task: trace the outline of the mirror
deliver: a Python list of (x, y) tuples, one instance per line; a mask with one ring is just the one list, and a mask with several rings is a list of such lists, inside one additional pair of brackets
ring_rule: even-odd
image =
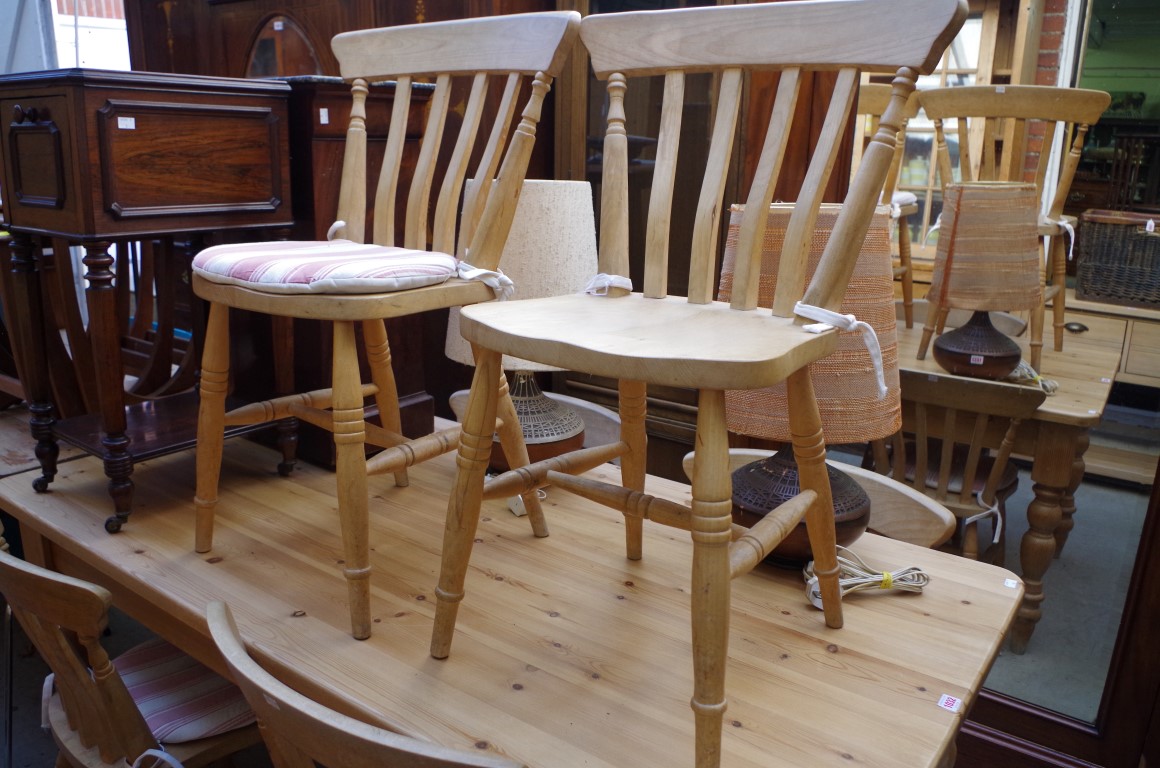
[(245, 76), (251, 78), (283, 77), (324, 74), (312, 44), (300, 26), (292, 19), (286, 16), (278, 15), (269, 19), (258, 34), (251, 49)]

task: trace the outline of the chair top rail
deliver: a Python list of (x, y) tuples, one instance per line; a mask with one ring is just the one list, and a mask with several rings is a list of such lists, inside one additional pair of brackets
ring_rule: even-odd
[(930, 89), (919, 92), (919, 101), (927, 116), (933, 119), (964, 117), (1004, 117), (1028, 120), (1045, 120), (1092, 124), (1096, 122), (1110, 103), (1110, 94), (1098, 90), (1029, 85), (993, 85), (989, 86), (962, 86)]
[[(712, 71), (727, 68), (743, 61), (756, 68), (803, 67), (829, 69), (855, 67), (869, 71), (893, 72), (904, 65), (929, 74), (967, 16), (967, 3), (956, 0), (827, 0), (823, 1), (705, 7), (586, 16), (581, 34), (597, 76), (603, 78), (614, 72), (637, 75), (660, 74), (676, 66), (689, 71)], [(899, 25), (905, 23), (906, 35), (898, 35)], [(891, 40), (890, 47), (880, 44), (883, 39)]]
[(387, 79), (401, 75), (426, 76), (459, 72), (509, 73), (514, 72), (531, 75), (541, 71), (555, 76), (563, 65), (572, 47), (571, 43), (579, 28), (579, 14), (571, 11), (553, 11), (455, 20), (354, 31), (336, 35), (331, 42), (343, 78)]

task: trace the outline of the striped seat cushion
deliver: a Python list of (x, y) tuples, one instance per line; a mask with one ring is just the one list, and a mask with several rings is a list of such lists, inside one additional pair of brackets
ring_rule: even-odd
[(262, 292), (292, 294), (317, 293), (357, 294), (399, 291), (441, 283), (456, 274), (457, 260), (449, 254), (350, 242), (346, 240), (326, 241), (280, 241), (215, 246), (200, 252), (193, 261), (194, 271), (209, 281), (237, 285)]
[(114, 664), (156, 739), (162, 743), (180, 743), (222, 734), (255, 722), (255, 715), (246, 702), (239, 688), (164, 640), (156, 638), (136, 646), (115, 659)]

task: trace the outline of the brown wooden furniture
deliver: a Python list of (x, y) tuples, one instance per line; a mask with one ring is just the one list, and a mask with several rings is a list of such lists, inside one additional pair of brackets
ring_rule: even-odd
[[(893, 449), (889, 459), (882, 450), (875, 451), (875, 467), (884, 474), (888, 473), (951, 509), (958, 521), (955, 539), (951, 546), (962, 556), (1002, 564), (1006, 515), (1005, 501), (1019, 485), (1016, 468), (1009, 460), (1020, 423), (1034, 414), (1048, 396), (1041, 387), (953, 376), (937, 376), (901, 370), (904, 405), (903, 430), (889, 443)], [(980, 521), (991, 517), (992, 544), (980, 549), (978, 534)]]
[[(1095, 316), (1083, 320), (1090, 330), (1069, 339), (1067, 352), (1044, 351), (1042, 375), (1058, 384), (1057, 392), (1047, 397), (1031, 417), (1021, 422), (1015, 436), (1014, 455), (1030, 457), (1034, 498), (1027, 510), (1029, 527), (1020, 544), (1020, 570), (1026, 586), (1026, 594), (1011, 635), (1011, 651), (1025, 653), (1044, 609), (1046, 573), (1057, 553), (1062, 551), (1076, 520), (1075, 492), (1084, 478), (1084, 455), (1088, 448), (1088, 432), (1098, 424), (1108, 399), (1124, 345), (1125, 323), (1117, 319)], [(898, 327), (898, 351), (901, 374), (941, 377), (950, 377), (933, 359), (917, 360), (916, 351), (922, 336), (921, 329)], [(1022, 336), (1016, 339), (1026, 354), (1030, 341)]]
[[(957, 181), (1034, 181), (1046, 211), (1039, 218), (1040, 251), (1043, 258), (1044, 302), (1052, 302), (1055, 351), (1062, 351), (1064, 334), (1066, 263), (1075, 223), (1074, 217), (1065, 217), (1063, 212), (1089, 127), (1097, 121), (1111, 100), (1107, 92), (1070, 88), (1007, 85), (940, 88), (919, 92), (919, 102), (927, 117), (934, 121), (938, 156), (938, 172), (943, 189)], [(1031, 312), (1030, 364), (1039, 372), (1042, 358), (1044, 309)], [(1063, 136), (1064, 156), (1054, 188), (1044, 195), (1052, 148), (1055, 135)], [(1044, 148), (1034, 155), (1028, 154), (1031, 141)], [(957, 163), (953, 163), (949, 144), (957, 143)], [(949, 122), (954, 120), (954, 141), (948, 140)], [(1050, 254), (1044, 251), (1043, 238), (1050, 238)], [(1030, 156), (1036, 160), (1033, 172), (1027, 169)]]
[[(894, 276), (900, 283), (906, 328), (913, 327), (913, 276), (909, 222), (909, 217), (919, 214), (918, 205), (912, 193), (898, 192), (901, 165), (904, 154), (907, 122), (917, 114), (918, 101), (917, 92), (908, 97), (906, 115), (897, 135), (894, 154), (886, 178), (880, 199), (881, 204), (890, 206), (892, 218), (897, 229), (898, 247), (898, 264), (894, 268)], [(858, 119), (854, 148), (859, 160), (866, 141), (873, 137), (877, 131), (878, 123), (889, 102), (892, 89), (890, 85), (879, 83), (862, 83), (858, 91)]]
[[(476, 269), (497, 270), (527, 166), (544, 98), (578, 31), (579, 15), (566, 11), (383, 28), (339, 35), (332, 44), (353, 93), (335, 228), (344, 240), (381, 246), (359, 256), (403, 260), (416, 251), (468, 258)], [(409, 441), (403, 434), (385, 319), (494, 299), (493, 289), (480, 280), (453, 277), (435, 285), (399, 290), (354, 287), (287, 293), (283, 284), (225, 281), (200, 266), (208, 251), (195, 264), (193, 290), (211, 303), (201, 372), (195, 550), (211, 550), (224, 428), (265, 423), (292, 416), (333, 432), (336, 452), (339, 522), (345, 540), (343, 570), (349, 585), (352, 634), (362, 640), (371, 634), (370, 608), (367, 474), (390, 473), (400, 487), (407, 485), (407, 467), (457, 447), (460, 431), (455, 427)], [(332, 387), (246, 405), (226, 413), (230, 352), (229, 312), (234, 307), (281, 318), (325, 319), (333, 323)], [(366, 82), (389, 78), (398, 80), (385, 157), (376, 183), (371, 231), (367, 234)], [(402, 159), (411, 77), (433, 77), (436, 83), (415, 174), (406, 179)], [(527, 464), (527, 452), (511, 400), (506, 397), (500, 436), (513, 467)], [(457, 83), (472, 89), (462, 117), (450, 115), (451, 93)], [(371, 382), (361, 383), (355, 329), (362, 328)], [(363, 411), (364, 398), (374, 396), (382, 426), (367, 424)], [(502, 95), (493, 121), (483, 120), (489, 89)], [(268, 260), (295, 263), (299, 252), (278, 253), (279, 243), (270, 243)], [(534, 528), (543, 524), (534, 492), (524, 498)], [(396, 199), (406, 199), (405, 225), (396, 237)], [(466, 178), (496, 180), (470, 188), (459, 211)], [(438, 181), (436, 175), (440, 151), (451, 151), (450, 160)], [(522, 86), (531, 85), (518, 122), (515, 117)], [(214, 249), (213, 259), (231, 259), (230, 246)], [(366, 444), (387, 448), (367, 462)], [(253, 251), (242, 245), (238, 255), (245, 259)]]
[[(749, 572), (806, 514), (829, 627), (842, 626), (831, 500), (824, 462), (824, 439), (806, 364), (833, 352), (838, 333), (808, 333), (794, 320), (801, 304), (838, 309), (893, 154), (894, 137), (918, 71), (929, 71), (966, 17), (966, 5), (955, 3), (842, 3), (832, 6), (764, 4), (586, 16), (580, 29), (597, 76), (609, 82), (608, 126), (603, 152), (600, 272), (624, 277), (628, 271), (628, 136), (635, 132), (624, 111), (624, 91), (640, 76), (666, 76), (647, 225), (643, 294), (612, 285), (604, 295), (584, 294), (464, 307), (460, 331), (475, 345), (477, 366), (460, 442), (459, 474), (449, 502), (432, 656), (448, 657), (483, 498), (526, 492), (548, 483), (619, 509), (624, 514), (628, 558), (641, 559), (644, 518), (691, 531), (694, 544), (691, 599), (697, 766), (720, 764), (731, 581)], [(798, 73), (818, 69), (839, 69), (835, 93), (788, 230), (772, 313), (756, 311), (764, 216), (746, 217), (741, 226), (732, 305), (712, 301), (724, 190), (746, 69), (781, 69), (779, 91), (746, 205), (748, 210), (769, 210), (792, 117)], [(620, 441), (545, 461), (484, 481), (498, 401), (501, 353), (620, 379)], [(724, 390), (770, 386), (788, 380), (789, 409), (803, 493), (767, 516), (734, 544), (732, 539)], [(670, 209), (679, 150), (686, 73), (709, 70), (717, 74), (715, 120), (694, 227), (688, 298), (667, 296)], [(803, 296), (806, 247), (856, 94), (858, 67), (897, 72), (894, 98), (867, 153), (817, 272)], [(645, 397), (649, 384), (699, 389), (692, 506), (672, 505), (645, 495)], [(573, 476), (618, 456), (621, 460), (621, 484), (601, 486)], [(908, 45), (898, 46), (889, 30), (891, 17), (908, 18)], [(816, 49), (825, 27), (824, 53)]]
[(309, 699), (278, 680), (252, 658), (246, 649), (231, 611), (225, 603), (215, 601), (206, 608), (209, 632), (231, 673), (257, 714), (275, 768), (304, 768), (315, 765), (315, 760), (332, 768), (379, 768), (386, 765), (415, 768), (518, 768), (519, 762), (463, 750), (453, 750), (386, 730), (344, 715)]
[[(18, 517), (28, 558), (100, 583), (112, 591), (119, 607), (221, 672), (226, 668), (206, 630), (206, 606), (226, 594), (250, 654), (281, 681), (327, 707), (370, 723), (447, 747), (506, 757), (537, 768), (594, 765), (670, 768), (689, 763), (694, 743), (687, 702), (692, 683), (688, 610), (690, 540), (671, 529), (651, 525), (644, 530), (645, 564), (624, 559), (621, 515), (568, 493), (548, 489), (547, 505), (556, 512), (554, 536), (533, 542), (525, 521), (511, 515), (502, 499), (485, 504), (473, 566), (490, 577), (479, 580), (463, 610), (453, 660), (435, 663), (425, 647), (436, 603), (431, 576), (438, 567), (447, 488), (455, 478), (455, 456), (446, 455), (414, 467), (408, 494), (391, 493), (389, 478), (374, 478), (383, 508), (371, 520), (375, 632), (366, 642), (350, 639), (345, 587), (332, 573), (342, 545), (333, 521), (333, 473), (306, 464), (284, 479), (264, 469), (275, 455), (249, 440), (228, 442), (216, 556), (190, 553), (187, 508), (195, 457), (189, 452), (157, 458), (140, 477), (140, 492), (158, 511), (115, 536), (93, 536), (93, 518), (105, 499), (97, 461), (89, 456), (62, 464), (61, 475), (74, 492), (38, 495), (19, 477), (0, 479), (0, 505)], [(853, 548), (868, 562), (889, 570), (915, 565), (932, 577), (923, 594), (862, 594), (845, 600), (846, 630), (830, 630), (806, 600), (799, 572), (763, 566), (735, 584), (728, 672), (732, 685), (724, 763), (732, 768), (768, 768), (772, 756), (785, 768), (836, 768), (850, 764), (944, 766), (1022, 594), (1018, 580), (1006, 570), (867, 534)], [(689, 486), (650, 476), (651, 492), (674, 503), (689, 499)], [(588, 474), (595, 479), (612, 480), (618, 469), (604, 465)], [(938, 706), (944, 693), (963, 703), (957, 713)]]
[[(62, 70), (0, 77), (0, 113), (11, 118), (0, 134), (6, 214), (13, 237), (9, 319), (15, 323), (14, 331), (42, 472), (35, 485), (45, 491), (55, 475), (58, 437), (104, 458), (115, 513), (105, 522), (108, 531), (118, 531), (131, 512), (133, 495), (133, 463), (193, 443), (194, 393), (163, 399), (125, 395), (122, 339), (128, 327), (127, 307), (119, 302), (116, 285), (123, 276), (109, 251), (111, 241), (163, 239), (228, 230), (286, 226), (291, 222), (286, 119), (287, 86), (283, 83), (141, 73)], [(83, 244), (93, 378), (98, 408), (74, 419), (57, 420), (51, 390), (48, 333), (42, 292), (52, 289), (38, 278), (40, 252), (36, 237)], [(157, 283), (178, 294), (184, 285), (179, 257), (166, 245), (156, 264), (168, 277)], [(190, 388), (197, 361), (195, 340), (177, 371), (178, 387), (167, 378), (155, 388), (164, 393)], [(171, 351), (162, 336), (154, 345), (154, 355), (167, 374)]]
[[(49, 701), (47, 712), (51, 731), (59, 749), (57, 767), (108, 768), (130, 764), (147, 749), (161, 750), (161, 745), (151, 731), (141, 710), (100, 642), (112, 601), (110, 593), (102, 587), (48, 570), (0, 551), (0, 591), (35, 648), (53, 673), (56, 692)], [(164, 749), (188, 767), (204, 766), (260, 741), (257, 726), (251, 725), (219, 735), (189, 742), (166, 744)]]

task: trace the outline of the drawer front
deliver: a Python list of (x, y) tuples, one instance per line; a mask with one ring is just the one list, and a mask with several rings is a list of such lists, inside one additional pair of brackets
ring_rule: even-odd
[(1125, 373), (1160, 378), (1160, 324), (1137, 321), (1131, 321), (1128, 331), (1128, 345), (1125, 356), (1123, 369)]

